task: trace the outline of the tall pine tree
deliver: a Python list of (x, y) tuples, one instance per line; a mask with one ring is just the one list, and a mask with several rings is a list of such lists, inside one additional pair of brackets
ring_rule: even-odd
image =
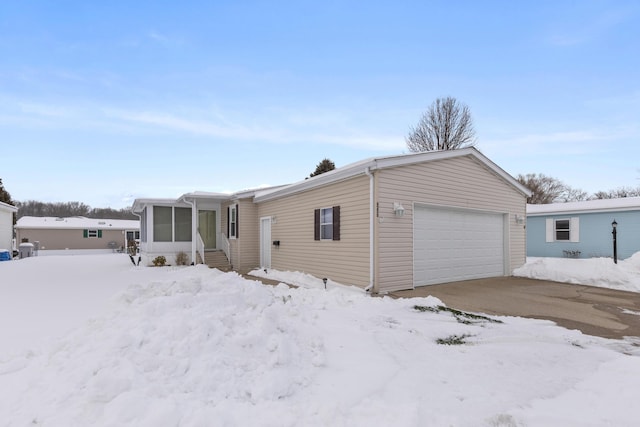
[(310, 177), (313, 177), (321, 174), (335, 169), (335, 165), (334, 162), (327, 158), (325, 158), (318, 164), (315, 171), (311, 174), (310, 173)]
[(15, 205), (15, 204), (12, 200), (10, 195), (8, 191), (6, 191), (2, 182), (2, 178), (0, 178), (0, 202), (2, 202), (11, 205)]

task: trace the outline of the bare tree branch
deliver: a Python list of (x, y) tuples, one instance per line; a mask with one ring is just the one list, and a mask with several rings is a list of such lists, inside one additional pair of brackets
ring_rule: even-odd
[(420, 118), (418, 124), (414, 127), (410, 127), (406, 140), (408, 149), (412, 152), (418, 152), (440, 150), (451, 150), (475, 145), (475, 132), (469, 108), (464, 104), (458, 102), (454, 97), (437, 98)]

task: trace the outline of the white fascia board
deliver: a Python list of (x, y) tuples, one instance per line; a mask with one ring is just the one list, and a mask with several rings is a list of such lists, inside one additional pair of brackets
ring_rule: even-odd
[(14, 212), (14, 213), (18, 211), (18, 208), (16, 207), (3, 202), (0, 202), (0, 210), (8, 211), (10, 212)]
[(138, 220), (102, 219), (96, 218), (74, 217), (57, 218), (59, 217), (40, 217), (26, 216), (19, 219), (14, 227), (17, 229), (99, 229), (111, 229), (120, 230), (139, 229), (140, 225)]
[(137, 213), (141, 213), (143, 209), (147, 206), (154, 205), (171, 205), (175, 204), (179, 201), (175, 199), (165, 198), (148, 198), (144, 199), (135, 199), (130, 212)]
[(527, 216), (537, 216), (553, 214), (578, 213), (612, 212), (629, 211), (633, 211), (640, 210), (640, 197), (627, 197), (629, 198), (606, 199), (601, 199), (582, 201), (561, 203), (541, 204), (531, 204), (527, 205)]
[(375, 163), (375, 159), (370, 159), (351, 164), (344, 167), (320, 174), (302, 181), (297, 182), (271, 192), (256, 195), (254, 201), (261, 202), (298, 193), (347, 179), (359, 175), (364, 175), (367, 168), (374, 169)]

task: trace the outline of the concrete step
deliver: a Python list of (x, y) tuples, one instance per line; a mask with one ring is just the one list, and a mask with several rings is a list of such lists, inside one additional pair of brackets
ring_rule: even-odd
[(231, 271), (232, 267), (229, 262), (224, 252), (220, 250), (215, 251), (209, 251), (205, 252), (204, 257), (204, 263), (211, 268), (216, 268), (222, 271)]

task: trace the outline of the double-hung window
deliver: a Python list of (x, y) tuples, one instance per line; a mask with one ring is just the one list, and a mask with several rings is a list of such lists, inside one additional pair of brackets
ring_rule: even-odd
[(229, 238), (238, 238), (238, 204), (229, 207), (228, 212), (228, 234)]
[(579, 217), (567, 217), (563, 218), (546, 218), (546, 243), (559, 242), (570, 242), (575, 243), (580, 242), (579, 222)]
[(555, 221), (555, 241), (570, 241), (570, 219), (559, 219)]
[(333, 208), (321, 208), (320, 211), (320, 240), (333, 240)]
[(92, 229), (86, 229), (84, 230), (83, 231), (83, 237), (86, 238), (102, 238), (102, 230)]
[(333, 240), (335, 241), (340, 240), (340, 206), (334, 206), (334, 207), (315, 209), (314, 214), (314, 240)]

